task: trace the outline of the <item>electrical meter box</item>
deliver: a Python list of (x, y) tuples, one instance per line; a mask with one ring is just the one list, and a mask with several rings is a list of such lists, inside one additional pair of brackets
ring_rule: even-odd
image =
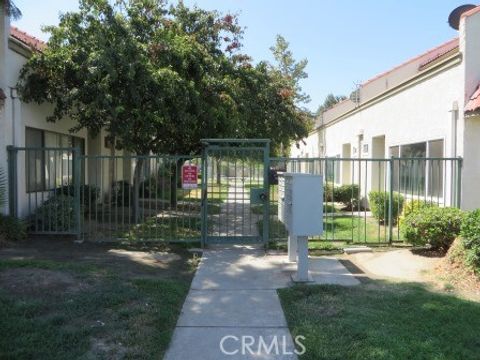
[(278, 173), (278, 214), (279, 220), (283, 223), (288, 231), (290, 236), (313, 236), (323, 234), (323, 179), (321, 175), (316, 175), (300, 173)]

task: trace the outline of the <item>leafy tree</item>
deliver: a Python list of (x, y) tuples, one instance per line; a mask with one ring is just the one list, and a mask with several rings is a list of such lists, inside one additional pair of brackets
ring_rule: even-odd
[(283, 79), (287, 80), (288, 84), (294, 92), (294, 99), (297, 104), (307, 103), (310, 102), (310, 96), (304, 93), (300, 85), (300, 81), (309, 77), (305, 70), (308, 63), (308, 59), (303, 59), (297, 62), (294, 58), (292, 52), (289, 48), (289, 44), (283, 36), (277, 34), (275, 45), (270, 48), (276, 62), (274, 69), (278, 71)]
[(338, 103), (346, 99), (347, 99), (347, 97), (343, 95), (336, 96), (332, 94), (329, 94), (325, 99), (322, 105), (320, 105), (316, 113), (317, 115), (318, 116)]
[[(248, 57), (239, 53), (243, 31), (235, 16), (196, 8), (187, 8), (182, 2), (170, 7), (158, 0), (120, 0), (111, 5), (108, 0), (80, 0), (80, 11), (67, 13), (61, 16), (59, 25), (45, 28), (51, 34), (46, 51), (33, 55), (22, 70), (18, 87), (23, 100), (41, 103), (47, 101), (53, 104), (54, 112), (47, 120), (56, 122), (68, 116), (78, 124), (71, 131), (87, 128), (93, 136), (104, 128), (120, 147), (138, 155), (154, 154), (195, 154), (200, 150), (200, 139), (211, 137), (270, 137), (276, 145), (305, 137), (308, 124), (293, 104), (294, 94), (284, 94), (286, 80), (276, 77), (264, 65), (252, 66)], [(134, 207), (138, 206), (138, 192), (143, 163), (141, 159), (136, 162), (134, 174)], [(173, 190), (172, 204), (177, 200)], [(173, 171), (180, 165), (172, 164)]]
[(10, 0), (0, 0), (0, 6), (2, 6), (7, 16), (14, 20), (18, 20), (22, 15), (22, 13), (19, 8), (15, 5), (14, 1)]

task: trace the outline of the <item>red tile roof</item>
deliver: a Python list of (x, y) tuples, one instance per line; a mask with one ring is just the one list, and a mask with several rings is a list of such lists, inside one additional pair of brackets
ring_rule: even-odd
[(46, 43), (43, 41), (18, 29), (18, 28), (12, 26), (10, 32), (10, 36), (28, 46), (33, 50), (39, 51), (43, 51), (46, 47)]
[(479, 86), (472, 96), (470, 98), (465, 108), (465, 112), (466, 114), (471, 113), (478, 112), (476, 111), (480, 110), (480, 84)]
[(455, 38), (434, 48), (426, 52), (408, 60), (405, 62), (385, 72), (378, 75), (362, 84), (364, 86), (374, 81), (386, 76), (399, 69), (405, 66), (414, 62), (419, 61), (420, 63), (420, 67), (425, 65), (435, 60), (458, 47), (459, 47), (459, 38)]

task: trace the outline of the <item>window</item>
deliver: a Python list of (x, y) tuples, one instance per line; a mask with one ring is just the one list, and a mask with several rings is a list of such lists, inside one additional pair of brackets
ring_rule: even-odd
[[(394, 172), (393, 185), (395, 190), (409, 195), (442, 197), (443, 193), (443, 169), (444, 169), (442, 157), (443, 157), (444, 143), (443, 139), (431, 141), (390, 147), (390, 155), (401, 159), (394, 161)], [(437, 158), (432, 161), (431, 158)]]
[[(43, 162), (44, 163), (43, 151), (39, 150), (30, 150), (26, 152), (26, 169), (27, 191), (40, 191), (45, 188), (45, 178)], [(26, 128), (26, 146), (33, 148), (40, 148), (44, 147), (42, 131), (36, 129)]]
[(443, 196), (444, 174), (444, 160), (441, 160), (444, 154), (444, 144), (443, 140), (436, 140), (428, 142), (428, 157), (433, 159), (428, 161), (427, 165), (428, 167), (428, 196), (439, 198)]
[[(46, 150), (41, 148), (66, 148), (79, 147), (83, 155), (85, 151), (85, 143), (84, 139), (72, 136), (30, 128), (26, 128), (26, 148), (35, 148), (26, 151), (26, 178), (27, 192), (45, 191), (51, 189), (64, 185), (71, 184), (73, 175), (73, 155), (71, 151), (55, 150)], [(84, 171), (82, 168), (82, 179), (84, 179)]]
[(336, 155), (336, 157), (327, 157), (325, 160), (325, 178), (327, 182), (331, 182), (340, 183), (340, 161), (338, 160), (341, 156), (340, 155)]

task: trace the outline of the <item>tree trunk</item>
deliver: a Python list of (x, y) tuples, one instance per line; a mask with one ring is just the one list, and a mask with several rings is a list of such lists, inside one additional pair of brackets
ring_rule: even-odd
[(216, 161), (216, 169), (217, 167), (216, 180), (217, 184), (220, 185), (221, 183), (221, 160), (219, 157)]
[(140, 185), (142, 172), (145, 159), (139, 156), (135, 165), (134, 176), (133, 180), (132, 209), (134, 223), (139, 223), (140, 213), (139, 201), (140, 195)]
[(185, 161), (185, 159), (178, 159), (171, 165), (170, 188), (170, 205), (172, 209), (176, 208), (178, 203), (177, 193), (177, 189), (182, 186), (181, 185), (181, 174), (179, 174), (179, 171)]
[[(115, 144), (115, 138), (111, 138), (110, 154), (110, 158), (108, 162), (108, 180), (109, 188), (113, 190), (115, 180), (114, 175), (115, 157), (116, 153)], [(113, 197), (114, 196), (113, 191), (110, 191), (110, 203), (113, 203), (114, 200)]]

